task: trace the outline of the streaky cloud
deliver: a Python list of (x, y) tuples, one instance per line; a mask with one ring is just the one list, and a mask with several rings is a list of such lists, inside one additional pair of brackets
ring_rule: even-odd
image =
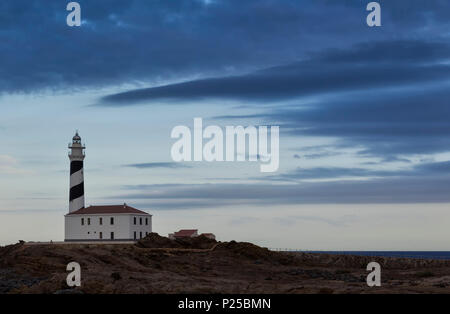
[(99, 105), (108, 106), (128, 106), (138, 103), (173, 102), (178, 104), (211, 99), (220, 100), (235, 100), (259, 103), (263, 101), (268, 102), (274, 102), (295, 99), (306, 96), (327, 93), (365, 91), (378, 88), (393, 87), (402, 87), (433, 82), (441, 82), (450, 79), (450, 66), (444, 62), (450, 59), (450, 46), (446, 43), (415, 41), (388, 41), (359, 44), (347, 50), (332, 50), (328, 49), (306, 60), (285, 65), (272, 67), (243, 75), (207, 78), (167, 85), (140, 89), (104, 96), (100, 101)]
[(125, 167), (129, 167), (141, 169), (156, 168), (167, 168), (171, 169), (180, 168), (192, 168), (189, 166), (181, 163), (173, 162), (151, 162), (149, 163), (142, 163), (128, 164), (123, 166)]

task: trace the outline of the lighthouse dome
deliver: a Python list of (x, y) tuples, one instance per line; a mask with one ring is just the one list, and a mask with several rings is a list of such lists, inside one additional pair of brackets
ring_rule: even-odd
[(79, 135), (77, 131), (74, 137), (73, 136), (73, 141), (81, 141), (81, 137)]

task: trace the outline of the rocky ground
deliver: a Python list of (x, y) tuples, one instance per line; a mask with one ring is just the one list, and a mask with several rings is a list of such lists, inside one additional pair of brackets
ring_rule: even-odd
[[(450, 293), (450, 261), (397, 258), (383, 258), (342, 255), (273, 252), (249, 243), (235, 242), (217, 242), (203, 237), (189, 240), (175, 241), (152, 234), (135, 244), (116, 244), (112, 245), (98, 244), (53, 244), (31, 245), (24, 243), (0, 247), (0, 293)], [(372, 261), (377, 261), (382, 267), (382, 286), (369, 288), (366, 283), (366, 265)], [(81, 265), (81, 287), (69, 289), (66, 284), (66, 265), (73, 260)]]

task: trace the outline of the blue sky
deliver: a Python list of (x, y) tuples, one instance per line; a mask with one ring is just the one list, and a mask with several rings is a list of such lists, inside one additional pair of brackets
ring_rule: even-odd
[[(215, 232), (220, 239), (252, 241), (265, 246), (317, 249), (450, 249), (444, 239), (449, 237), (450, 169), (450, 110), (449, 101), (450, 55), (449, 26), (450, 4), (446, 1), (381, 1), (383, 27), (366, 26), (366, 1), (194, 0), (174, 1), (112, 0), (80, 1), (83, 25), (78, 28), (67, 27), (65, 1), (5, 0), (0, 3), (0, 131), (0, 243), (11, 243), (19, 239), (32, 240), (62, 239), (63, 215), (68, 209), (68, 171), (67, 144), (77, 128), (86, 144), (85, 176), (86, 204), (126, 203), (153, 213), (155, 231), (165, 234), (176, 229), (196, 227), (205, 232)], [(275, 173), (261, 174), (256, 163), (218, 163), (196, 162), (174, 165), (170, 159), (171, 129), (177, 125), (193, 126), (193, 117), (202, 117), (205, 125), (280, 125), (280, 169)]]

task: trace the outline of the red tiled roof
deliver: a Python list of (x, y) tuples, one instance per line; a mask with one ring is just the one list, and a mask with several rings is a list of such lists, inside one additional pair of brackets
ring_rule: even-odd
[(196, 233), (199, 230), (197, 229), (184, 229), (174, 233), (174, 236), (177, 237), (189, 237)]
[(117, 214), (121, 213), (142, 214), (149, 214), (145, 212), (129, 206), (125, 204), (123, 205), (116, 205), (94, 206), (90, 206), (86, 208), (82, 208), (74, 212), (67, 214), (70, 215), (93, 214)]

